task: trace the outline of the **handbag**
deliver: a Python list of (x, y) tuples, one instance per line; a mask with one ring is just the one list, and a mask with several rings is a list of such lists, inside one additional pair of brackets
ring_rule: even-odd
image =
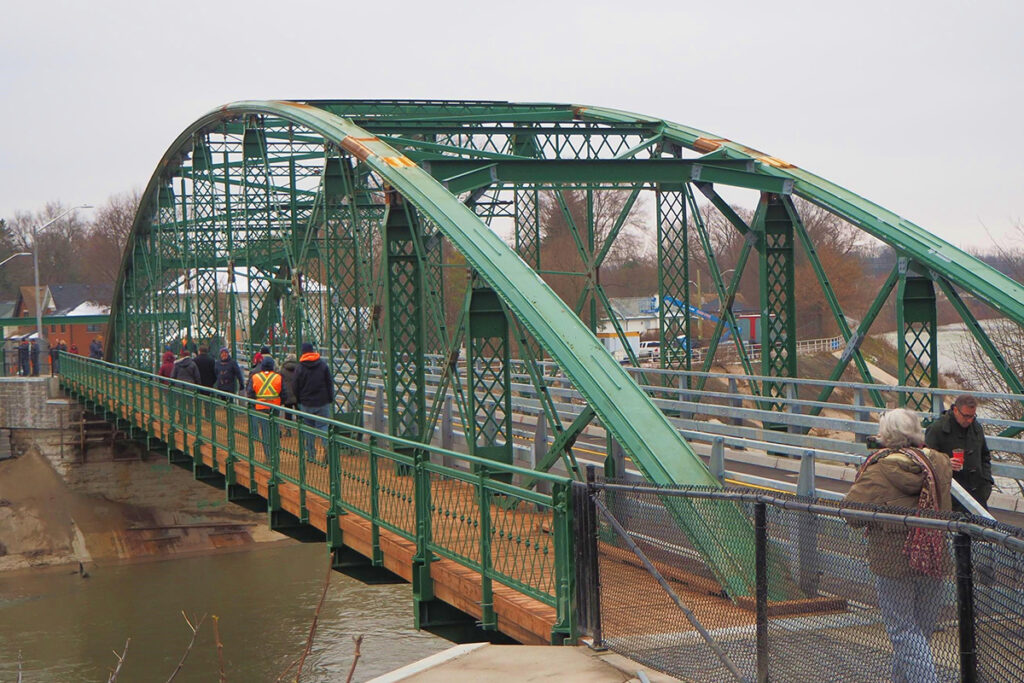
[[(926, 576), (939, 577), (944, 573), (944, 561), (946, 553), (946, 546), (943, 534), (940, 530), (915, 527), (910, 529), (902, 550), (907, 555), (909, 567)], [(939, 503), (935, 473), (928, 459), (917, 448), (899, 449), (922, 467), (925, 474), (925, 481), (919, 497), (917, 509), (937, 511)]]

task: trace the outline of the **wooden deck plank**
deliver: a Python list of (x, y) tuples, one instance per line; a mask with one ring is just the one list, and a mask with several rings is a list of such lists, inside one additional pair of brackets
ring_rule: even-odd
[[(227, 425), (227, 410), (218, 407), (213, 424), (201, 420), (198, 427), (205, 440), (171, 426), (171, 411), (150, 411), (147, 402), (138, 411), (108, 403), (109, 409), (185, 454), (197, 453), (199, 462), (226, 474), (227, 452), (208, 442), (216, 432), (217, 440), (226, 441), (227, 429), (234, 430), (235, 447), (238, 452), (248, 452), (250, 431), (243, 418)], [(435, 539), (440, 539), (474, 562), (479, 560), (479, 506), (471, 485), (453, 480), (437, 480), (431, 486), (433, 501), (444, 501), (448, 514), (436, 512), (432, 518)], [(531, 644), (548, 644), (556, 618), (556, 609), (495, 581), (492, 588), (494, 608), (499, 630), (518, 641)], [(524, 555), (524, 548), (541, 548), (553, 544), (543, 527), (546, 516), (527, 510), (506, 510), (492, 504), (491, 515), (502, 531), (490, 543), (493, 566), (518, 566), (510, 557)], [(450, 559), (438, 557), (430, 564), (435, 596), (474, 617), (480, 618), (481, 584), (479, 573)], [(381, 517), (398, 528), (414, 529), (416, 512), (412, 503), (414, 479), (398, 472), (396, 465), (385, 465), (378, 470)], [(349, 504), (362, 509), (370, 509), (369, 459), (366, 455), (343, 454), (341, 488)], [(415, 544), (390, 530), (381, 527), (378, 540), (384, 567), (411, 582)], [(371, 521), (351, 512), (338, 517), (345, 545), (368, 558), (373, 556)], [(250, 463), (236, 460), (232, 464), (237, 483), (267, 498), (271, 472), (256, 465), (250, 481)], [(280, 437), (279, 470), (298, 480), (299, 430), (292, 429), (290, 435)], [(327, 532), (328, 497), (307, 490), (305, 504), (310, 525)], [(300, 518), (302, 513), (299, 486), (289, 481), (278, 481), (280, 508)], [(541, 589), (554, 587), (553, 552), (533, 550)], [(319, 488), (329, 491), (327, 467), (307, 463), (306, 479)], [(260, 443), (255, 445), (257, 460), (267, 462)]]

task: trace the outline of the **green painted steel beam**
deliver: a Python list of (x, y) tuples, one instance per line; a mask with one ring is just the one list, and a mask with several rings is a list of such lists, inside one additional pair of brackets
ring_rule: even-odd
[[(416, 100), (333, 100), (311, 102), (239, 102), (214, 110), (194, 123), (172, 143), (143, 195), (123, 261), (112, 316), (125, 322), (147, 303), (139, 298), (183, 252), (194, 269), (201, 261), (188, 241), (202, 228), (200, 243), (209, 251), (210, 237), (217, 233), (238, 244), (281, 237), (287, 262), (317, 257), (296, 248), (297, 231), (312, 231), (324, 210), (319, 196), (301, 216), (296, 199), (319, 183), (317, 136), (321, 137), (325, 156), (357, 159), (358, 180), (349, 200), (356, 215), (393, 190), (415, 209), (415, 216), (441, 232), (499, 297), (515, 319), (556, 360), (606, 428), (652, 482), (718, 485), (692, 450), (567, 305), (480, 218), (522, 215), (524, 232), (536, 227), (526, 214), (537, 210), (535, 204), (508, 201), (497, 194), (504, 185), (536, 193), (538, 186), (564, 184), (645, 187), (656, 182), (674, 191), (692, 182), (713, 193), (712, 184), (748, 187), (772, 194), (793, 193), (822, 206), (893, 246), (899, 252), (1022, 324), (1024, 291), (1018, 284), (894, 214), (783, 161), (692, 128), (637, 114), (563, 104)], [(734, 537), (715, 537), (705, 516), (732, 523), (743, 519), (723, 508), (702, 513), (680, 507), (672, 512), (732, 595), (750, 592), (752, 571), (736, 558), (749, 542), (749, 529), (738, 523)], [(246, 154), (238, 176), (238, 141), (202, 148), (216, 134), (244, 135), (251, 144), (251, 131), (265, 137), (258, 154)], [(127, 325), (111, 325), (109, 348), (129, 352), (140, 344)], [(163, 294), (151, 301), (192, 319), (195, 298)], [(245, 248), (246, 268), (268, 267), (268, 253)], [(595, 251), (588, 218), (587, 235), (574, 234), (586, 262)], [(470, 207), (452, 193), (489, 188), (485, 198)], [(382, 293), (365, 306), (373, 330), (379, 322)], [(212, 194), (197, 197), (185, 176), (213, 184)], [(423, 144), (391, 139), (410, 156), (376, 135), (422, 136)], [(145, 227), (158, 213), (170, 229), (153, 236)], [(254, 306), (272, 307), (278, 295), (263, 291)], [(217, 318), (220, 301), (206, 296), (207, 316)], [(368, 236), (382, 226), (380, 217), (366, 214)], [(172, 203), (155, 208), (159, 192), (170, 190)], [(447, 189), (415, 161), (428, 159), (430, 171), (447, 182)], [(683, 147), (704, 156), (681, 159)], [(740, 272), (735, 273), (727, 294), (734, 295)], [(203, 263), (220, 255), (215, 251), (202, 255)], [(434, 160), (440, 154), (466, 158)], [(504, 152), (538, 158), (510, 158)], [(333, 207), (337, 221), (343, 205)], [(634, 158), (648, 152), (656, 159)], [(372, 342), (358, 351), (374, 351)], [(673, 158), (659, 156), (672, 149)]]
[(704, 153), (719, 151), (731, 158), (751, 159), (758, 162), (758, 172), (794, 181), (793, 194), (827, 209), (949, 280), (1016, 322), (1024, 326), (1024, 286), (987, 264), (929, 232), (920, 226), (846, 189), (787, 162), (732, 141), (698, 129), (645, 116), (611, 109), (591, 107), (576, 107), (580, 119), (615, 123), (656, 125), (664, 122), (666, 139), (673, 140), (692, 150)]
[[(314, 131), (362, 161), (430, 218), (484, 279), (495, 289), (521, 322), (558, 362), (609, 430), (651, 481), (664, 484), (684, 482), (715, 486), (719, 484), (673, 426), (565, 303), (475, 214), (418, 165), (403, 162), (404, 156), (355, 124), (316, 107), (294, 102), (254, 102), (232, 103), (207, 114), (182, 133), (170, 148), (167, 157), (175, 158), (194, 132), (228, 119), (251, 113), (278, 116)], [(159, 183), (159, 173), (151, 181), (144, 195), (149, 196)], [(112, 312), (116, 315), (121, 307), (117, 298)], [(125, 254), (132, 254), (132, 237)]]
[(717, 183), (781, 194), (789, 194), (793, 182), (754, 173), (752, 163), (746, 160), (729, 160), (707, 163), (697, 159), (559, 159), (555, 160), (511, 159), (480, 161), (464, 159), (430, 159), (422, 162), (421, 166), (454, 194), (493, 184), (538, 184), (542, 185), (604, 183), (636, 184), (641, 183), (672, 183), (681, 184), (691, 180)]
[[(43, 316), (40, 322), (44, 325), (69, 324), (106, 324), (111, 316), (105, 315), (83, 315), (81, 316)], [(34, 328), (37, 320), (33, 317), (9, 317), (7, 318), (0, 318), (0, 327), (23, 326), (30, 325)]]

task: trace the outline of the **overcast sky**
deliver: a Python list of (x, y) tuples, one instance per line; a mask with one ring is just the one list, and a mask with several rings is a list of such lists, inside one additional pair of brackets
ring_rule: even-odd
[(531, 2), (263, 2), (65, 2), (0, 0), (3, 31), (0, 47), (0, 218), (50, 202), (102, 204), (111, 195), (144, 186), (167, 146), (186, 125), (217, 105), (240, 99), (343, 98), (453, 98), (560, 102), (614, 107), (685, 123), (740, 142), (812, 171), (894, 211), (959, 246), (984, 248), (1007, 242), (1024, 221), (1024, 38), (1024, 2), (1011, 2), (803, 2)]

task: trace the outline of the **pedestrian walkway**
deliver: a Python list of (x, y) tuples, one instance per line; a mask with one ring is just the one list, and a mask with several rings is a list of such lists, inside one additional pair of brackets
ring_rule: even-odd
[(489, 645), (484, 643), (456, 646), (420, 661), (373, 679), (367, 683), (497, 683), (541, 681), (558, 681), (562, 683), (671, 683), (681, 680), (652, 670), (638, 663), (609, 651), (595, 652), (586, 647), (564, 648)]

